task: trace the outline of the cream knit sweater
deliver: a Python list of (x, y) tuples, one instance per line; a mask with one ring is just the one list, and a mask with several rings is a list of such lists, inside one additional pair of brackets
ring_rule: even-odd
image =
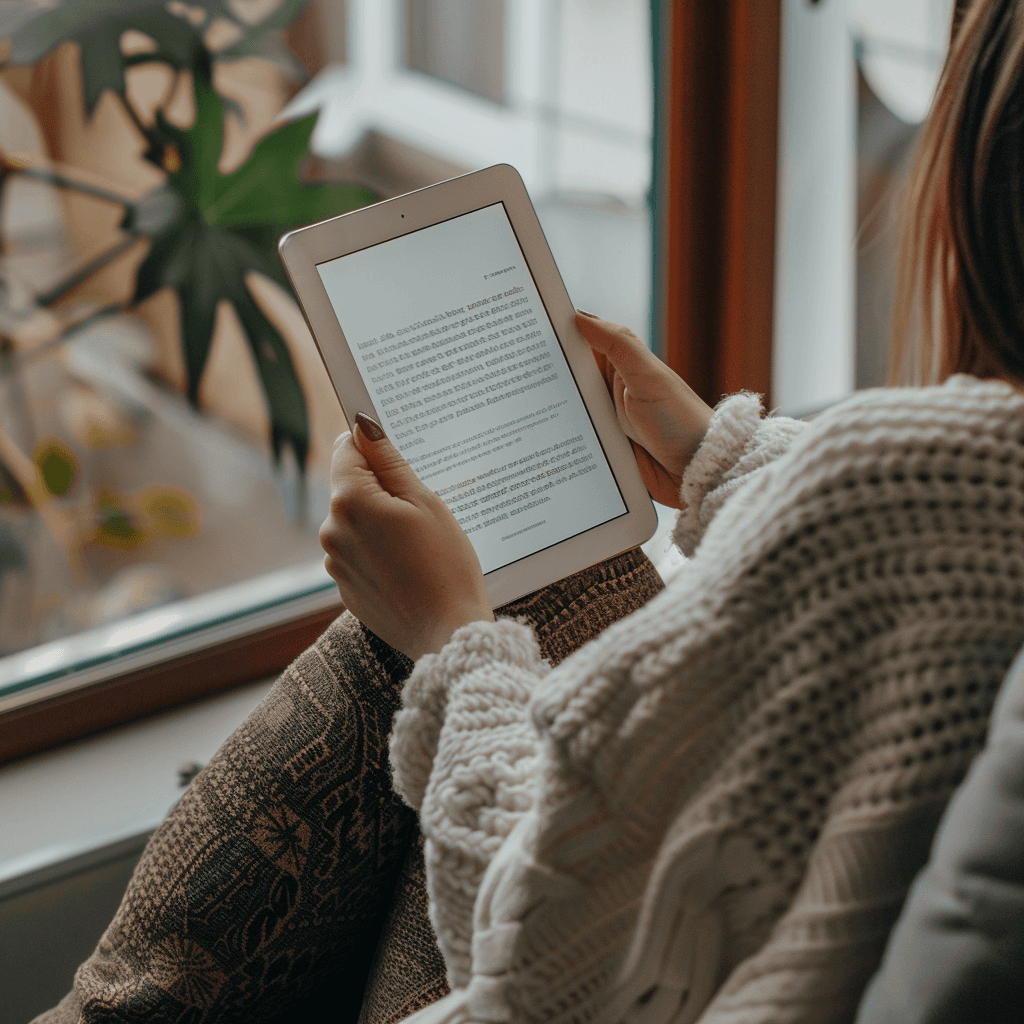
[(465, 626), (439, 655), (421, 658), (408, 682), (391, 743), (395, 785), (422, 817), (433, 920), (454, 992), (417, 1015), (416, 1021), (709, 1022), (850, 1021), (911, 878), (924, 861), (938, 815), (983, 740), (986, 718), (1003, 674), (1024, 639), (1024, 397), (1004, 385), (957, 376), (938, 388), (862, 392), (808, 424), (762, 417), (757, 397), (739, 394), (722, 403), (684, 479), (676, 540), (689, 559), (667, 590), (552, 671), (542, 662), (530, 629), (512, 621)]

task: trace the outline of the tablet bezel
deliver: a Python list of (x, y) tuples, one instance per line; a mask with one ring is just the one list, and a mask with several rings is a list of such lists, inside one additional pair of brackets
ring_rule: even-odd
[(620, 516), (484, 575), (491, 606), (496, 608), (616, 554), (636, 547), (653, 536), (658, 518), (640, 474), (629, 441), (619, 425), (612, 401), (588, 346), (575, 325), (575, 312), (520, 175), (512, 166), (502, 163), (287, 233), (279, 242), (280, 255), (350, 427), (359, 411), (380, 419), (318, 272), (317, 265), (498, 203), (502, 203), (610, 466), (627, 510)]

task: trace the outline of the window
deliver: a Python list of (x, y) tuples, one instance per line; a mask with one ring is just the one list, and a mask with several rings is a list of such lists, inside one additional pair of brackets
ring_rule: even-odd
[(780, 116), (780, 168), (772, 402), (793, 413), (815, 411), (857, 388), (885, 383), (893, 290), (895, 223), (899, 181), (912, 147), (916, 125), (926, 115), (945, 54), (952, 11), (952, 0), (817, 0), (784, 0)]
[(506, 16), (504, 0), (404, 0), (403, 63), (405, 67), (441, 78), (497, 103), (505, 101), (505, 30)]
[[(124, 244), (98, 278), (71, 292), (61, 314), (83, 322), (82, 329), (38, 345), (8, 343), (0, 357), (0, 708), (11, 723), (84, 687), (98, 687), (93, 708), (62, 712), (64, 736), (104, 723), (105, 706), (136, 714), (193, 692), (159, 675), (169, 659), (203, 658), (221, 684), (235, 677), (238, 646), (253, 629), (270, 629), (276, 637), (258, 671), (273, 671), (338, 610), (336, 589), (324, 571), (316, 531), (327, 507), (329, 451), (345, 423), (299, 312), (280, 287), (262, 278), (249, 281), (256, 302), (284, 337), (309, 407), (309, 453), (304, 476), (287, 445), (278, 466), (270, 458), (268, 421), (259, 378), (238, 317), (223, 303), (195, 409), (186, 402), (177, 302), (165, 289), (126, 315), (106, 316), (103, 308), (129, 296), (146, 247), (123, 236), (118, 195), (136, 197), (163, 181), (176, 155), (166, 148), (162, 171), (139, 159), (138, 136), (113, 95), (100, 96), (89, 118), (79, 109), (80, 75), (74, 51), (67, 47), (0, 84), (0, 152), (28, 152), (28, 165), (47, 169), (56, 157), (77, 187), (62, 190), (20, 174), (5, 179), (2, 209), (4, 302), (35, 295)], [(288, 37), (315, 77), (296, 93), (287, 62), (249, 59), (217, 67), (216, 86), (247, 112), (245, 122), (228, 114), (220, 170), (229, 174), (289, 99), (289, 115), (319, 110), (308, 173), (315, 179), (355, 183), (385, 197), (490, 163), (508, 161), (524, 175), (574, 302), (647, 332), (650, 289), (649, 217), (651, 93), (648, 0), (314, 0)], [(144, 122), (169, 95), (168, 116), (189, 124), (192, 87), (165, 68), (145, 65), (127, 68), (128, 90)], [(102, 687), (143, 674), (135, 696)], [(121, 43), (139, 55), (149, 44), (128, 34)], [(41, 503), (26, 492), (42, 479), (47, 489)]]

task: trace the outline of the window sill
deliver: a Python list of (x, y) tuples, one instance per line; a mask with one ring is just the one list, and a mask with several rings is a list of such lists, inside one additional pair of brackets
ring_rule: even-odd
[(56, 877), (75, 873), (124, 852), (138, 851), (183, 791), (178, 772), (192, 764), (205, 764), (224, 740), (264, 697), (274, 680), (270, 678), (179, 708), (0, 767), (0, 818), (6, 825), (0, 840), (0, 902), (28, 888), (53, 882)]
[(190, 700), (277, 673), (313, 641), (342, 610), (336, 588), (319, 565), (275, 573), (261, 579), (160, 608), (106, 627), (36, 648), (0, 661), (0, 763)]
[[(0, 764), (177, 705), (278, 673), (314, 641), (343, 610), (337, 591), (319, 564), (292, 569), (185, 601), (0, 660)], [(660, 524), (657, 533), (642, 547), (667, 582), (683, 561), (670, 542), (674, 511), (657, 505)]]

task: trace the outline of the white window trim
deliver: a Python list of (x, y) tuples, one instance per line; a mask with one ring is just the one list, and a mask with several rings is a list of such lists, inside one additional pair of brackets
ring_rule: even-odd
[(140, 848), (182, 793), (178, 773), (190, 763), (206, 764), (224, 740), (264, 698), (274, 680), (262, 680), (0, 766), (0, 873), (0, 901), (56, 877), (71, 874), (110, 857)]
[(771, 404), (795, 416), (821, 409), (853, 392), (855, 379), (856, 155), (856, 71), (854, 47), (849, 29), (847, 0), (825, 0), (813, 6), (805, 0), (783, 0), (777, 205), (776, 272)]
[(313, 152), (332, 159), (346, 155), (369, 129), (391, 135), (431, 153), (440, 153), (469, 170), (505, 161), (516, 166), (535, 200), (558, 192), (557, 144), (559, 132), (580, 132), (633, 156), (636, 163), (637, 195), (645, 194), (650, 175), (650, 133), (559, 109), (557, 73), (561, 0), (519, 0), (509, 3), (506, 42), (506, 102), (498, 104), (464, 88), (403, 66), (401, 50), (401, 0), (349, 0), (349, 44), (347, 64), (326, 67), (287, 107), (281, 117), (291, 117), (319, 109), (323, 111), (312, 139)]

